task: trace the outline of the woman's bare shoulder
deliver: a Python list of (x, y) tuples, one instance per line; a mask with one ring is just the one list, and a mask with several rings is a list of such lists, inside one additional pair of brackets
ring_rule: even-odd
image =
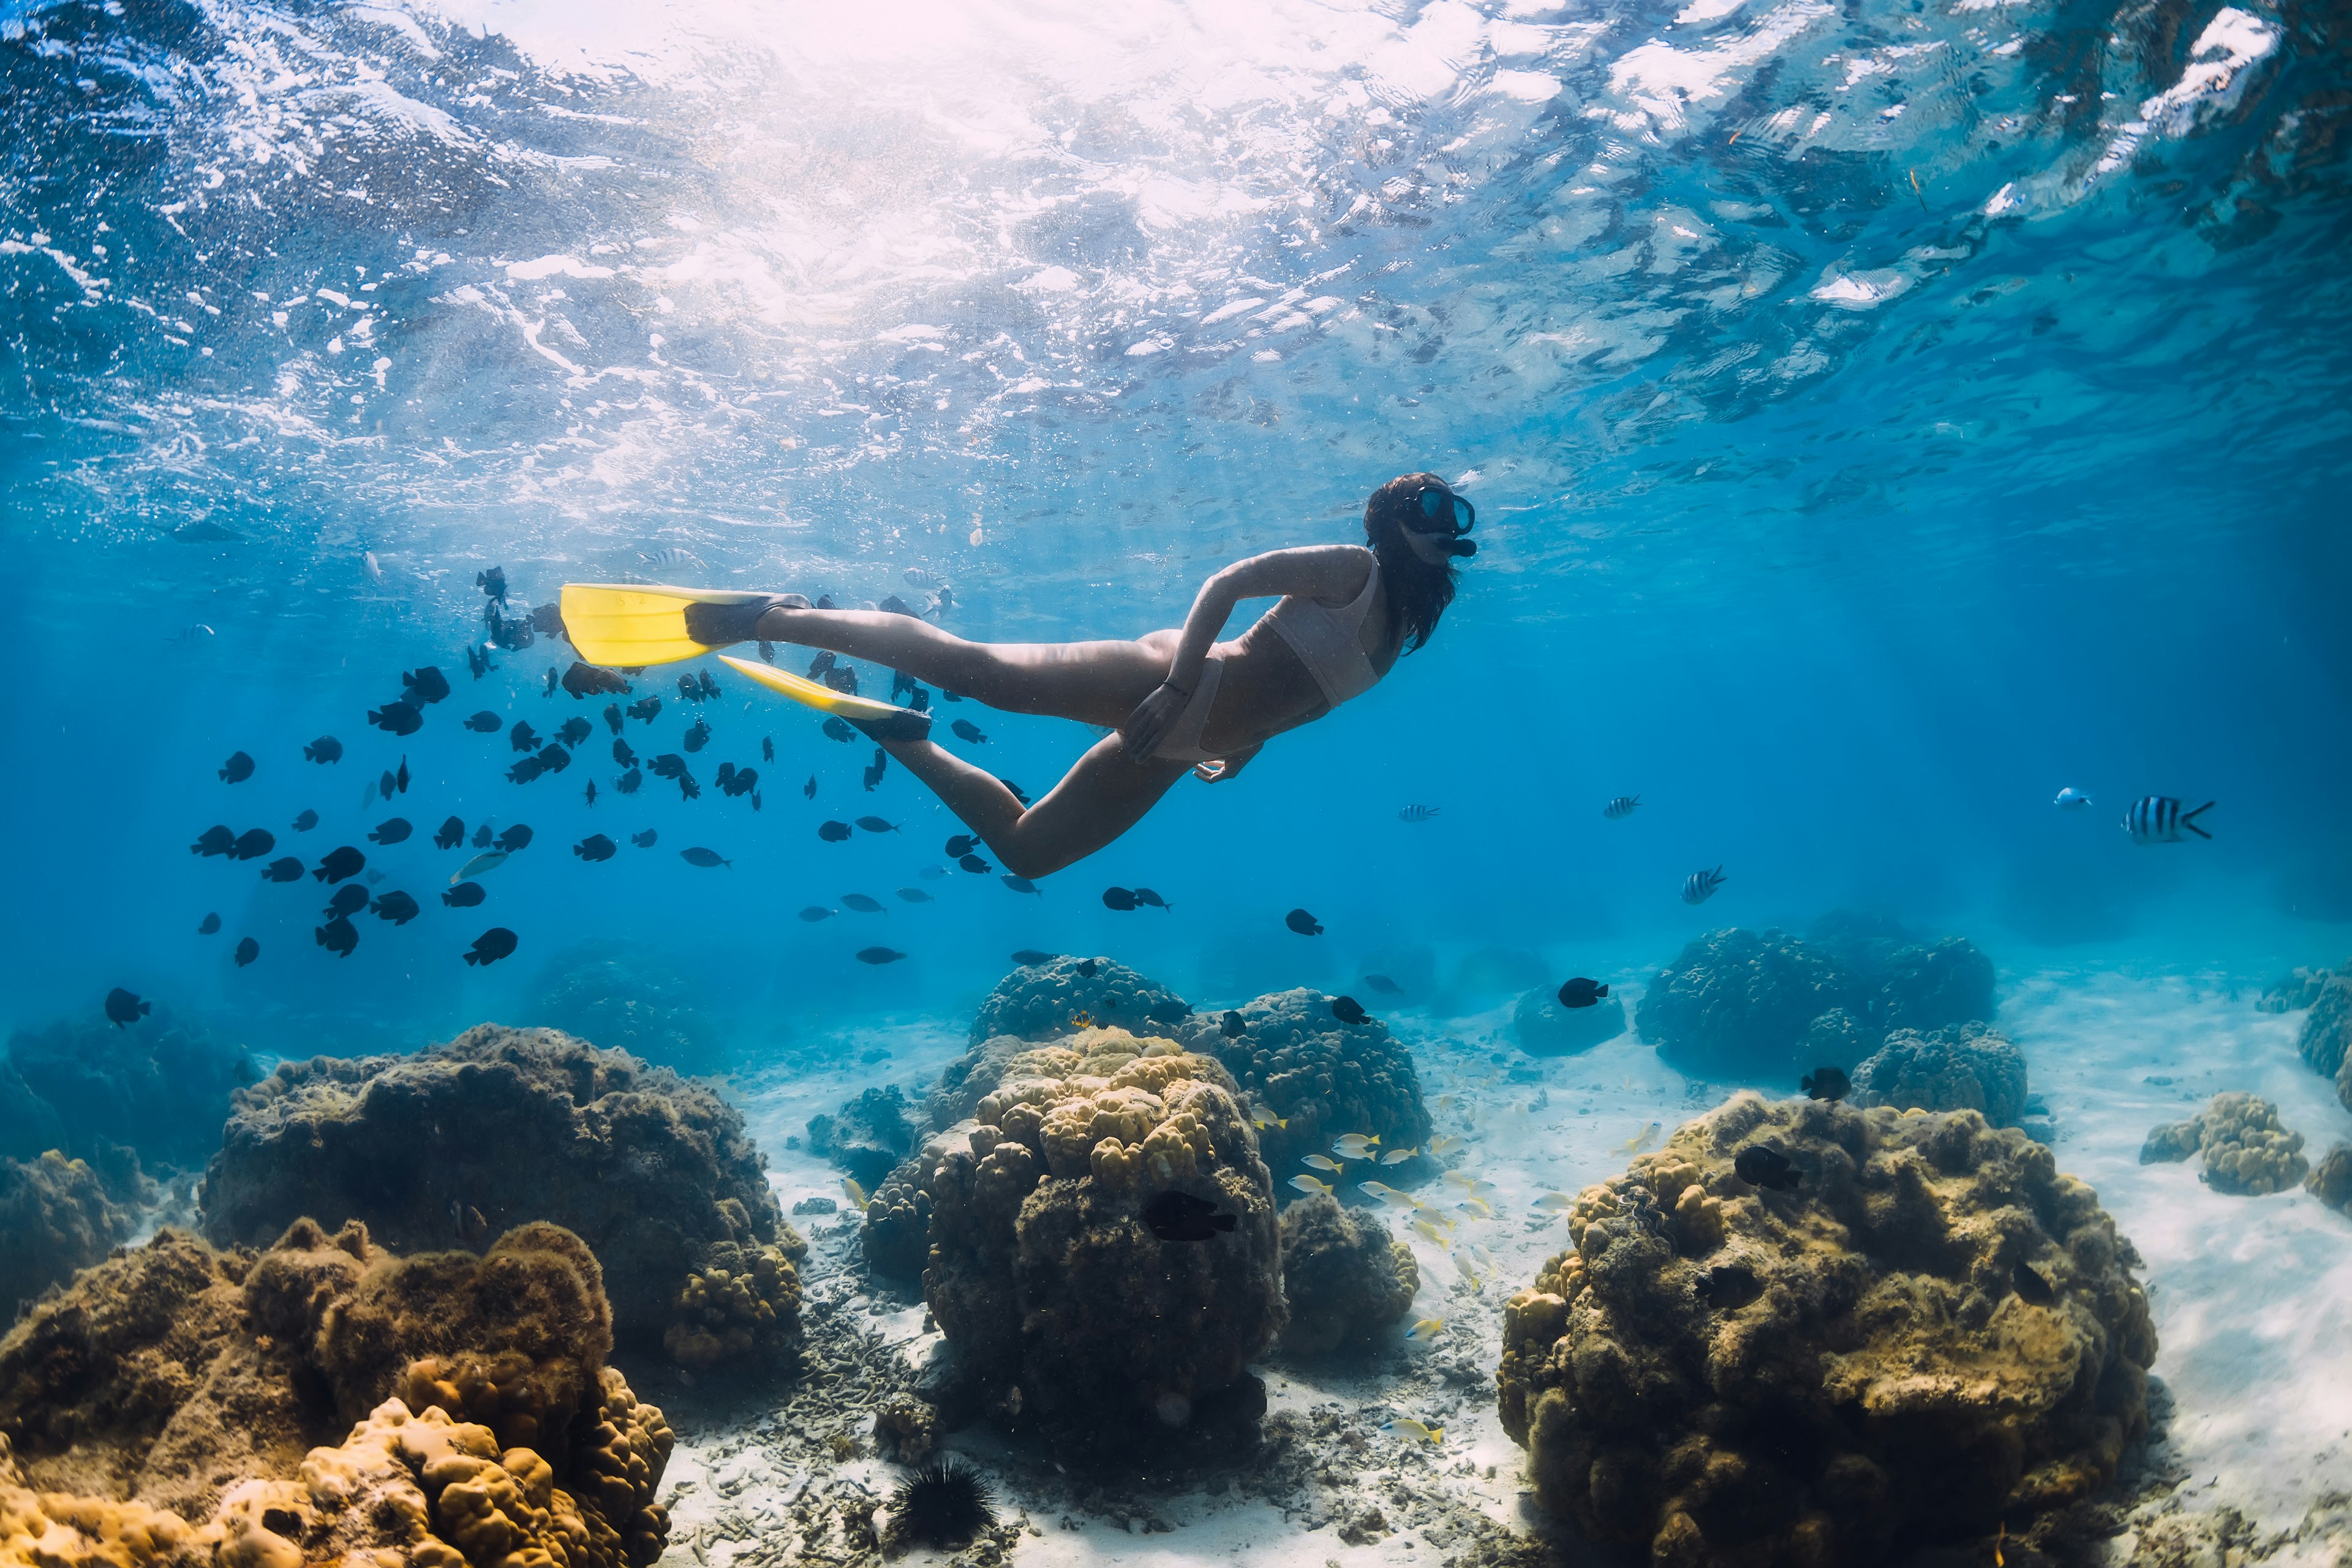
[(1226, 568), (1223, 574), (1246, 596), (1286, 595), (1346, 601), (1360, 592), (1376, 559), (1371, 551), (1360, 545), (1320, 544), (1286, 548), (1253, 556)]

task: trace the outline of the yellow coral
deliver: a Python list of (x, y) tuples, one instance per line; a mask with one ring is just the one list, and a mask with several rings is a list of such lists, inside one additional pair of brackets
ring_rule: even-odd
[[(665, 1331), (664, 1347), (677, 1363), (700, 1370), (760, 1351), (781, 1349), (796, 1333), (801, 1290), (795, 1268), (784, 1247), (724, 1246), (711, 1248), (712, 1261), (685, 1280), (672, 1302), (677, 1319)], [(804, 1252), (806, 1245), (787, 1228), (787, 1237)]]

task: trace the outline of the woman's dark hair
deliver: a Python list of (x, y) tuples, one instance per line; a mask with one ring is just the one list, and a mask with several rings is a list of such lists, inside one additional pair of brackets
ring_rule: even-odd
[(1378, 488), (1367, 501), (1364, 515), (1365, 532), (1388, 587), (1391, 627), (1399, 630), (1402, 652), (1413, 652), (1424, 646), (1456, 592), (1456, 567), (1452, 557), (1434, 566), (1422, 559), (1403, 536), (1408, 520), (1419, 517), (1420, 497), (1425, 489), (1447, 489), (1442, 478), (1423, 471), (1401, 476)]

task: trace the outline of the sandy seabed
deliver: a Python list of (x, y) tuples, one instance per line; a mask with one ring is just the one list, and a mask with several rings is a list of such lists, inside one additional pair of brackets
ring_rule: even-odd
[[(1438, 1131), (1465, 1138), (1462, 1169), (1497, 1186), (1492, 1221), (1462, 1217), (1458, 1238), (1485, 1249), (1491, 1269), (1391, 1221), (1420, 1259), (1423, 1283), (1410, 1317), (1442, 1319), (1444, 1328), (1349, 1365), (1272, 1355), (1259, 1368), (1269, 1392), (1268, 1444), (1245, 1463), (1160, 1475), (1087, 1475), (975, 1426), (943, 1445), (988, 1476), (1008, 1529), (957, 1558), (1032, 1563), (1360, 1565), (1608, 1561), (1537, 1511), (1494, 1405), (1503, 1302), (1567, 1243), (1564, 1221), (1532, 1202), (1617, 1174), (1653, 1122), (1646, 1146), (1733, 1090), (1674, 1074), (1629, 1033), (1577, 1058), (1532, 1059), (1515, 1048), (1507, 1011), (1441, 1022), (1404, 1011), (1387, 1021), (1413, 1047)], [(2158, 1435), (2121, 1483), (2131, 1526), (2104, 1547), (2110, 1563), (2352, 1565), (2352, 1222), (2299, 1191), (2259, 1199), (2224, 1195), (2204, 1186), (2194, 1163), (2140, 1165), (2137, 1154), (2151, 1126), (2187, 1118), (2220, 1089), (2249, 1089), (2274, 1101), (2312, 1157), (2352, 1132), (2352, 1117), (2294, 1051), (2300, 1016), (2258, 1012), (2254, 994), (2215, 980), (2053, 967), (2010, 978), (2000, 1025), (2027, 1053), (2036, 1106), (2029, 1125), (2051, 1139), (2063, 1169), (2090, 1183), (2139, 1251), (2161, 1339)], [(810, 1366), (782, 1404), (733, 1400), (725, 1388), (656, 1385), (651, 1393), (677, 1406), (684, 1436), (669, 1470), (676, 1530), (664, 1568), (873, 1560), (856, 1526), (900, 1474), (873, 1455), (872, 1412), (940, 1348), (919, 1298), (865, 1289), (854, 1223), (845, 1215), (805, 1215)], [(838, 1174), (785, 1140), (864, 1088), (894, 1081), (914, 1094), (964, 1049), (962, 1025), (938, 1021), (843, 1037), (778, 1068), (739, 1078), (737, 1089), (782, 1205), (842, 1196)], [(1402, 1415), (1444, 1429), (1438, 1445), (1380, 1430)]]

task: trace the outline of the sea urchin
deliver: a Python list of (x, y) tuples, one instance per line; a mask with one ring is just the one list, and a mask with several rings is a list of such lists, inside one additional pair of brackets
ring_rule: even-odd
[(976, 1469), (950, 1457), (923, 1464), (897, 1489), (888, 1505), (892, 1535), (940, 1548), (960, 1548), (996, 1523), (990, 1488)]

